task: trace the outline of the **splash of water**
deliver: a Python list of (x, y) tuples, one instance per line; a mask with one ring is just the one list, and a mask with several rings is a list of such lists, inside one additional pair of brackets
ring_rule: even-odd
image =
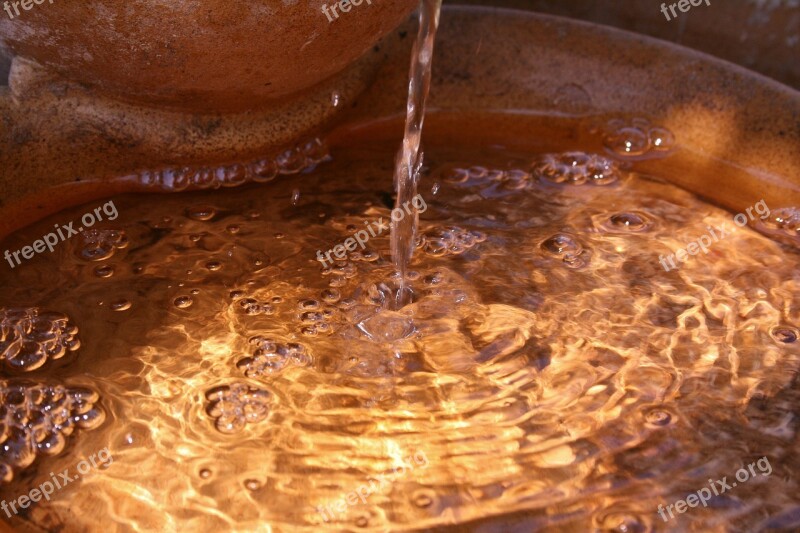
[[(407, 110), (404, 138), (396, 159), (394, 185), (397, 193), (396, 208), (402, 208), (403, 204), (409, 205), (412, 199), (416, 196), (419, 174), (422, 163), (420, 147), (426, 102), (431, 82), (432, 60), (436, 32), (438, 27), (442, 0), (422, 0), (419, 12), (419, 30), (412, 52)], [(414, 250), (418, 221), (418, 214), (415, 208), (411, 215), (398, 220), (392, 219), (391, 230), (391, 249), (394, 263), (400, 277), (399, 289), (394, 304), (396, 310), (411, 302), (411, 294), (407, 282), (408, 265)]]

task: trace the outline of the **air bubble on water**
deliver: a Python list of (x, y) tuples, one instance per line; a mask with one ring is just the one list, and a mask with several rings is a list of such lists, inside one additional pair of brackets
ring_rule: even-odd
[(251, 165), (251, 170), (254, 182), (263, 183), (268, 182), (274, 179), (278, 174), (278, 166), (273, 159), (262, 159)]
[(93, 270), (96, 277), (103, 278), (109, 278), (113, 276), (115, 269), (113, 265), (99, 265)]
[(333, 107), (337, 107), (340, 105), (341, 101), (341, 96), (339, 92), (335, 91), (331, 93), (331, 103)]
[(772, 329), (770, 333), (773, 338), (779, 342), (787, 344), (795, 343), (797, 341), (799, 334), (797, 329), (792, 327), (786, 326), (779, 326)]
[(435, 286), (439, 284), (444, 280), (444, 276), (439, 272), (434, 272), (434, 273), (427, 275), (423, 278), (423, 283), (427, 286)]
[(609, 231), (616, 232), (643, 232), (648, 231), (651, 227), (650, 219), (644, 213), (632, 211), (633, 212), (626, 212), (616, 213), (608, 217), (607, 221), (603, 224), (603, 228)]
[(199, 471), (199, 476), (203, 479), (208, 479), (212, 476), (212, 472), (210, 469), (204, 468)]
[(668, 411), (662, 408), (653, 408), (645, 411), (645, 419), (648, 425), (655, 427), (661, 427), (669, 425), (673, 420), (672, 414)]
[(210, 261), (206, 263), (206, 268), (211, 271), (219, 271), (222, 267), (222, 263), (218, 261)]
[(185, 309), (191, 307), (194, 302), (192, 298), (188, 296), (182, 296), (175, 299), (174, 302), (175, 307), (181, 309)]
[(201, 291), (198, 289), (192, 289), (189, 294), (196, 295), (200, 294)]
[(240, 225), (232, 224), (226, 227), (226, 231), (231, 234), (234, 235), (239, 233), (241, 229)]
[(321, 296), (324, 301), (332, 304), (338, 302), (341, 297), (341, 292), (335, 289), (327, 289), (321, 292)]
[(436, 492), (431, 489), (420, 489), (412, 493), (411, 500), (415, 506), (422, 508), (426, 508), (432, 505), (436, 498)]
[(566, 267), (573, 269), (580, 269), (586, 266), (589, 261), (589, 254), (577, 240), (570, 235), (561, 233), (552, 236), (541, 243), (540, 248), (548, 255), (555, 258), (560, 258)]
[(256, 480), (252, 479), (249, 479), (245, 480), (244, 485), (247, 489), (251, 491), (255, 491), (261, 488), (261, 484)]
[(210, 206), (204, 206), (195, 206), (188, 209), (186, 213), (188, 218), (198, 221), (210, 221), (215, 217), (216, 213), (216, 209)]
[(301, 198), (301, 194), (299, 189), (295, 189), (292, 191), (291, 204), (296, 207), (299, 203)]
[(577, 254), (582, 251), (582, 247), (572, 236), (565, 234), (557, 234), (542, 242), (541, 247), (547, 253), (554, 256), (562, 256), (568, 254)]
[(665, 128), (655, 127), (650, 129), (650, 139), (653, 150), (664, 151), (671, 149), (675, 142), (674, 134)]
[(644, 533), (650, 529), (646, 521), (641, 516), (626, 512), (606, 512), (596, 519), (598, 530), (603, 533)]
[(298, 306), (300, 310), (310, 310), (317, 309), (321, 306), (318, 301), (313, 299), (305, 299), (298, 302)]
[(650, 144), (647, 132), (631, 127), (625, 127), (617, 130), (606, 137), (605, 142), (606, 146), (614, 152), (621, 155), (634, 156), (645, 154), (650, 149)]
[(81, 347), (78, 337), (78, 329), (67, 316), (61, 313), (43, 310), (39, 308), (0, 308), (0, 358), (6, 368), (27, 372), (40, 368), (50, 360), (60, 359), (69, 352), (75, 352)]

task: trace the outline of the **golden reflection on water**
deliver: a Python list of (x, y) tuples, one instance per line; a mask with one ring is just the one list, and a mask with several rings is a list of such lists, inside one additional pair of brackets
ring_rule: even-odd
[[(578, 168), (590, 160), (576, 154), (551, 157), (498, 150), (430, 149), (421, 191), (427, 204), (409, 277), (414, 303), (398, 311), (384, 310), (396, 287), (386, 232), (326, 270), (315, 258), (370, 221), (390, 216), (391, 143), (333, 152), (332, 161), (301, 177), (249, 188), (168, 196), (124, 196), (113, 198), (121, 217), (98, 228), (124, 233), (129, 243), (99, 262), (87, 260), (81, 236), (1, 277), (0, 307), (40, 308), (64, 313), (79, 328), (80, 348), (23, 375), (32, 383), (64, 383), (97, 391), (107, 420), (100, 428), (74, 431), (62, 455), (39, 458), (2, 488), (2, 498), (12, 499), (107, 445), (115, 458), (15, 520), (66, 531), (342, 531), (424, 529), (513, 514), (530, 528), (636, 531), (667, 527), (716, 531), (762, 527), (799, 507), (796, 419), (800, 282), (797, 253), (742, 227), (674, 270), (664, 271), (658, 259), (698, 239), (711, 226), (730, 224), (733, 216), (675, 188), (595, 157), (593, 171), (581, 179)], [(656, 510), (765, 455), (776, 470), (663, 524)], [(56, 223), (78, 219), (86, 207), (61, 212), (10, 239), (2, 249), (35, 240)], [(579, 159), (567, 180), (545, 170), (564, 158)], [(363, 500), (346, 497), (376, 485)], [(113, 265), (113, 274), (95, 272), (98, 264)], [(118, 312), (110, 305), (123, 299), (131, 306)], [(18, 381), (20, 374), (5, 368), (2, 377)], [(408, 463), (422, 453), (425, 465)]]

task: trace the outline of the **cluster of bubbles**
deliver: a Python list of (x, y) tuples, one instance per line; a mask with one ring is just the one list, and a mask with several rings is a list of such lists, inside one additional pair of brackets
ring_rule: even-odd
[(185, 167), (143, 171), (138, 176), (138, 181), (146, 187), (170, 191), (213, 189), (224, 187), (234, 187), (250, 182), (269, 182), (279, 175), (293, 175), (310, 170), (328, 158), (328, 150), (320, 139), (314, 140), (288, 150), (273, 158), (263, 158), (243, 164), (234, 164), (217, 167)]
[(444, 227), (436, 228), (425, 233), (420, 240), (419, 245), (426, 254), (435, 257), (439, 257), (460, 255), (470, 250), (480, 243), (484, 242), (487, 238), (486, 234), (478, 231), (468, 230), (455, 226)]
[(637, 157), (653, 153), (666, 152), (672, 149), (675, 144), (674, 134), (666, 128), (652, 125), (646, 118), (634, 118), (630, 120), (616, 118), (607, 122), (603, 128), (602, 135), (605, 147), (617, 155), (627, 157)]
[(524, 170), (516, 169), (509, 170), (491, 169), (481, 166), (474, 166), (466, 168), (454, 168), (444, 176), (446, 182), (465, 186), (469, 187), (478, 185), (496, 184), (506, 189), (513, 190), (517, 190), (524, 189), (529, 186), (531, 178), (530, 174)]
[(532, 175), (537, 179), (546, 183), (581, 186), (582, 185), (609, 185), (619, 181), (621, 174), (618, 165), (610, 159), (600, 155), (576, 151), (570, 151), (561, 153), (545, 154), (536, 159), (532, 164)]
[(50, 360), (60, 359), (68, 352), (73, 352), (79, 350), (78, 329), (66, 315), (37, 308), (0, 308), (0, 357), (5, 367), (13, 370), (28, 372), (40, 368)]
[[(112, 257), (117, 250), (124, 249), (130, 244), (125, 231), (121, 230), (90, 229), (81, 233), (81, 238), (79, 242), (79, 249), (75, 252), (79, 258), (89, 261), (103, 261)], [(109, 277), (105, 276), (97, 274), (101, 277)]]
[(800, 208), (792, 207), (788, 207), (771, 210), (769, 217), (760, 223), (769, 230), (782, 233), (797, 240), (800, 240)]
[(250, 339), (250, 343), (257, 347), (252, 356), (245, 358), (237, 362), (237, 367), (249, 378), (264, 378), (279, 372), (290, 365), (305, 366), (310, 365), (310, 358), (305, 347), (297, 343), (283, 343), (261, 336), (257, 336)]
[(61, 385), (0, 380), (0, 481), (7, 483), (13, 480), (14, 472), (27, 468), (40, 456), (54, 456), (60, 454), (65, 448), (67, 439), (75, 429), (95, 429), (105, 420), (105, 412), (97, 404), (100, 395), (90, 389), (65, 387)]
[(275, 309), (270, 302), (262, 302), (252, 298), (242, 298), (237, 301), (237, 303), (244, 313), (251, 316), (262, 315), (271, 315), (275, 313)]
[(622, 176), (619, 166), (610, 158), (596, 154), (577, 151), (544, 154), (535, 158), (530, 165), (530, 172), (518, 169), (505, 170), (478, 166), (450, 169), (443, 177), (446, 182), (467, 187), (489, 188), (494, 187), (504, 191), (519, 191), (531, 188), (538, 183), (579, 186), (584, 185), (608, 185), (618, 182)]
[(206, 398), (210, 403), (206, 412), (214, 419), (217, 430), (226, 434), (232, 434), (240, 432), (249, 424), (256, 424), (266, 419), (270, 411), (272, 396), (268, 391), (240, 382), (214, 388), (206, 393)]

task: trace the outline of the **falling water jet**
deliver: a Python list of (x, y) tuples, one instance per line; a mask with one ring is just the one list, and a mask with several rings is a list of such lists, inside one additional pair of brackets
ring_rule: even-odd
[[(409, 205), (416, 195), (420, 169), (422, 165), (422, 156), (420, 146), (426, 103), (431, 81), (432, 59), (436, 33), (438, 27), (442, 0), (422, 0), (419, 12), (419, 25), (418, 34), (412, 52), (406, 122), (403, 142), (397, 155), (394, 178), (394, 183), (397, 194), (395, 209), (402, 210), (403, 204)], [(407, 285), (407, 269), (414, 249), (418, 220), (418, 213), (415, 206), (410, 215), (396, 220), (392, 217), (391, 232), (391, 249), (394, 263), (399, 275), (399, 288), (394, 302), (394, 309), (398, 309), (410, 303), (411, 299), (410, 289)]]

